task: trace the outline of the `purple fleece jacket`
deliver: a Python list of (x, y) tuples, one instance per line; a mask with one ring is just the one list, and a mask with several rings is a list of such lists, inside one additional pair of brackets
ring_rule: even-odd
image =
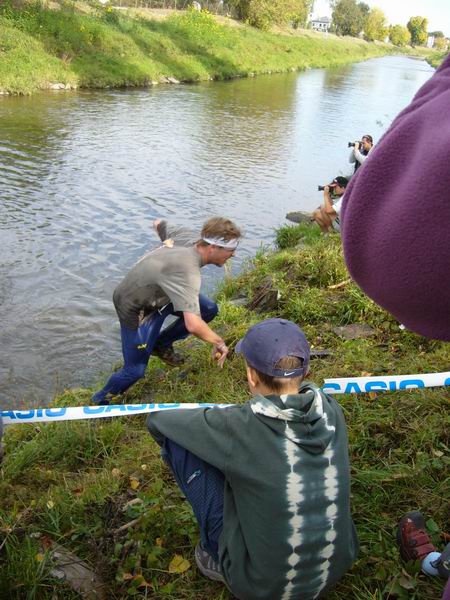
[(450, 54), (433, 76), (420, 89), (410, 104), (398, 116), (351, 181), (345, 193), (341, 218), (342, 235), (345, 259), (352, 277), (368, 296), (391, 313), (408, 328), (427, 337), (450, 341)]
[(444, 594), (443, 595), (442, 600), (450, 600), (450, 579), (449, 579), (446, 586), (444, 590)]

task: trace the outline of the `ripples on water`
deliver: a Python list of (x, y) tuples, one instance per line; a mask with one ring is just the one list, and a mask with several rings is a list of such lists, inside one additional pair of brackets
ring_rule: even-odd
[[(167, 216), (180, 224), (197, 225), (216, 213), (231, 217), (245, 228), (246, 237), (233, 264), (233, 271), (262, 244), (270, 243), (287, 210), (312, 209), (321, 201), (315, 189), (338, 174), (349, 173), (347, 142), (369, 132), (376, 140), (433, 71), (426, 63), (405, 58), (387, 57), (342, 68), (201, 85), (157, 87), (147, 90), (39, 94), (31, 98), (0, 98), (2, 137), (0, 141), (1, 193), (0, 231), (2, 258), (0, 266), (1, 364), (0, 402), (6, 407), (41, 406), (65, 386), (92, 385), (120, 358), (119, 330), (111, 299), (113, 289), (137, 258), (156, 241), (151, 228), (152, 219)], [(205, 289), (211, 291), (222, 272), (214, 267), (205, 268)]]

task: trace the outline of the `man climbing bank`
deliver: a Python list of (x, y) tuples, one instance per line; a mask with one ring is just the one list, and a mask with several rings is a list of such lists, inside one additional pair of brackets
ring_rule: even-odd
[[(144, 375), (150, 356), (154, 354), (169, 364), (178, 365), (182, 363), (181, 357), (174, 352), (173, 343), (191, 334), (213, 345), (213, 356), (217, 359), (218, 365), (222, 367), (228, 353), (228, 348), (223, 339), (207, 325), (217, 315), (218, 309), (214, 302), (200, 293), (201, 279), (200, 269), (209, 263), (220, 267), (233, 256), (240, 240), (241, 231), (231, 220), (214, 216), (204, 224), (198, 240), (193, 245), (181, 245), (167, 239), (162, 246), (148, 253), (137, 262), (114, 291), (113, 302), (120, 321), (124, 367), (112, 375), (102, 390), (98, 391), (92, 398), (93, 404), (108, 404), (112, 396), (121, 394)], [(180, 317), (161, 333), (162, 324), (170, 314)]]

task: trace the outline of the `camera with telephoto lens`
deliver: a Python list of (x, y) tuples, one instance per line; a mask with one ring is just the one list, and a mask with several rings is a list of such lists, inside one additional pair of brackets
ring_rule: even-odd
[(328, 186), (330, 189), (331, 192), (336, 185), (336, 182), (332, 182), (326, 186), (322, 186), (318, 185), (318, 191), (324, 191), (326, 187)]
[[(353, 147), (355, 147), (356, 143), (355, 145), (355, 142), (348, 142), (348, 148)], [(362, 142), (358, 142), (359, 145), (362, 145)]]

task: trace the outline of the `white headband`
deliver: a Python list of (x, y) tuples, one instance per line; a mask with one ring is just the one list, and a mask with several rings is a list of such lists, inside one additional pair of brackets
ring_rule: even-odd
[(203, 237), (202, 240), (208, 244), (218, 246), (230, 250), (234, 250), (238, 247), (239, 243), (239, 238), (233, 238), (229, 240), (226, 240), (222, 238), (211, 238)]

